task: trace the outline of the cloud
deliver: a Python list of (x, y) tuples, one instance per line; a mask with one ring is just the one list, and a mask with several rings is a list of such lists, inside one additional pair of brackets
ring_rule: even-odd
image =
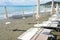
[(13, 4), (16, 5), (32, 5), (36, 4), (36, 0), (9, 0), (8, 2)]
[(41, 0), (41, 3), (45, 3), (53, 0)]
[(5, 4), (6, 1), (4, 0), (0, 0), (0, 5)]
[(10, 0), (7, 2), (11, 3), (15, 5), (20, 5), (24, 4), (24, 0)]
[[(37, 1), (38, 0), (0, 0), (0, 5), (36, 5)], [(40, 0), (40, 3), (43, 3), (48, 2), (53, 0)], [(56, 1), (60, 1), (60, 0), (56, 0)]]
[(25, 0), (24, 2), (26, 6), (27, 3), (27, 5), (31, 4), (29, 5), (35, 5), (37, 0)]

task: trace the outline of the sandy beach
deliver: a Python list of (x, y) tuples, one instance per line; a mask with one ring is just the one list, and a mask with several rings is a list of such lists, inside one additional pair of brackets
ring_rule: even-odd
[[(12, 19), (8, 20), (11, 21), (11, 24), (7, 25), (5, 24), (5, 20), (1, 20), (0, 23), (0, 40), (17, 40), (18, 35), (19, 36), (28, 29), (32, 27), (33, 27), (36, 22), (36, 19), (32, 17), (29, 17), (25, 19), (24, 20), (20, 18), (21, 19)], [(41, 14), (39, 21), (41, 23), (44, 21), (49, 20), (47, 19), (51, 16), (50, 15), (49, 13), (44, 13), (46, 14)], [(16, 30), (17, 30), (17, 31), (16, 32)]]

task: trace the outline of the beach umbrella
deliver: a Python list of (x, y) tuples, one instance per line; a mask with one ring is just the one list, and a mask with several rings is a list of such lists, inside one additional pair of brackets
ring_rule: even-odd
[(25, 19), (24, 10), (22, 7), (22, 19)]
[(10, 24), (12, 22), (8, 22), (9, 18), (8, 16), (7, 7), (5, 5), (4, 9), (5, 7), (5, 11), (6, 19), (6, 23), (4, 24)]
[(57, 2), (56, 7), (56, 12), (58, 15), (59, 11), (59, 7)]
[(6, 6), (4, 7), (5, 9), (6, 19), (8, 22), (8, 14)]
[(52, 0), (51, 11), (51, 16), (54, 12), (54, 0)]
[(39, 23), (40, 13), (40, 0), (37, 0), (37, 12), (36, 17), (37, 23)]

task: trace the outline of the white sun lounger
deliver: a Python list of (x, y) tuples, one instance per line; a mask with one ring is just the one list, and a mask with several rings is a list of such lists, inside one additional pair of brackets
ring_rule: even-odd
[(43, 30), (37, 38), (37, 40), (47, 40), (49, 38), (47, 37), (52, 37), (52, 35), (50, 35), (50, 32), (53, 30), (49, 29), (43, 29)]
[(60, 18), (51, 18), (48, 20), (53, 22), (54, 21), (60, 21)]
[(52, 30), (50, 29), (45, 29), (40, 33), (43, 34), (49, 35)]
[[(50, 24), (49, 22), (47, 26), (56, 27), (57, 27), (58, 23), (59, 22), (50, 22)], [(44, 26), (44, 25), (43, 24), (43, 26)]]
[(48, 25), (52, 22), (50, 21), (44, 21), (43, 23), (39, 24), (35, 24), (34, 27), (46, 26), (50, 26)]
[(44, 21), (41, 23), (46, 23), (47, 24), (52, 22), (50, 21)]
[(49, 35), (48, 37), (48, 35), (40, 34), (36, 40), (48, 40)]
[(49, 29), (43, 29), (43, 31), (39, 34), (35, 40), (47, 40), (49, 36), (50, 37), (51, 37), (50, 32), (53, 30)]
[(46, 27), (50, 26), (53, 27), (57, 27), (58, 23), (59, 22), (55, 22), (45, 21), (41, 24), (35, 24), (34, 27), (38, 28), (42, 26), (48, 26)]
[(49, 24), (45, 24), (41, 25), (43, 26), (50, 27), (48, 26), (53, 27), (57, 27), (58, 23), (47, 23)]
[(28, 30), (17, 38), (19, 40), (29, 40), (37, 33), (38, 29), (39, 28), (31, 28)]
[(51, 16), (57, 17), (60, 16), (60, 14), (55, 14)]
[(56, 17), (53, 17), (49, 18), (49, 20), (56, 20), (58, 18)]
[(45, 20), (42, 24), (44, 25), (42, 26), (46, 25), (49, 26), (54, 24), (58, 24), (58, 22), (46, 21)]
[(57, 17), (57, 14), (55, 14), (51, 16), (56, 17)]
[[(53, 31), (49, 29), (43, 29), (40, 33), (35, 35), (31, 40), (38, 40), (38, 38), (42, 37), (41, 40), (43, 39), (44, 38), (42, 36), (48, 36), (46, 37), (44, 37), (45, 39), (43, 40), (47, 40), (48, 38), (49, 37), (51, 37), (47, 35), (51, 33), (49, 32)], [(45, 33), (46, 33), (46, 34), (45, 35)], [(41, 35), (41, 34), (42, 34), (42, 35)]]

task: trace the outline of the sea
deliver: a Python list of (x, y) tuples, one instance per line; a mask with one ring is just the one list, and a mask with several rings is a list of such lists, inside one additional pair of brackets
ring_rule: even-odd
[[(37, 6), (6, 6), (7, 8), (8, 16), (10, 17), (14, 15), (21, 15), (22, 13), (22, 8), (24, 10), (24, 14), (29, 14), (33, 12), (33, 11), (36, 12), (37, 11), (37, 7), (36, 9)], [(5, 10), (4, 6), (0, 6), (0, 19), (4, 19), (5, 17)], [(40, 10), (43, 11), (44, 10), (44, 6), (40, 6)]]

